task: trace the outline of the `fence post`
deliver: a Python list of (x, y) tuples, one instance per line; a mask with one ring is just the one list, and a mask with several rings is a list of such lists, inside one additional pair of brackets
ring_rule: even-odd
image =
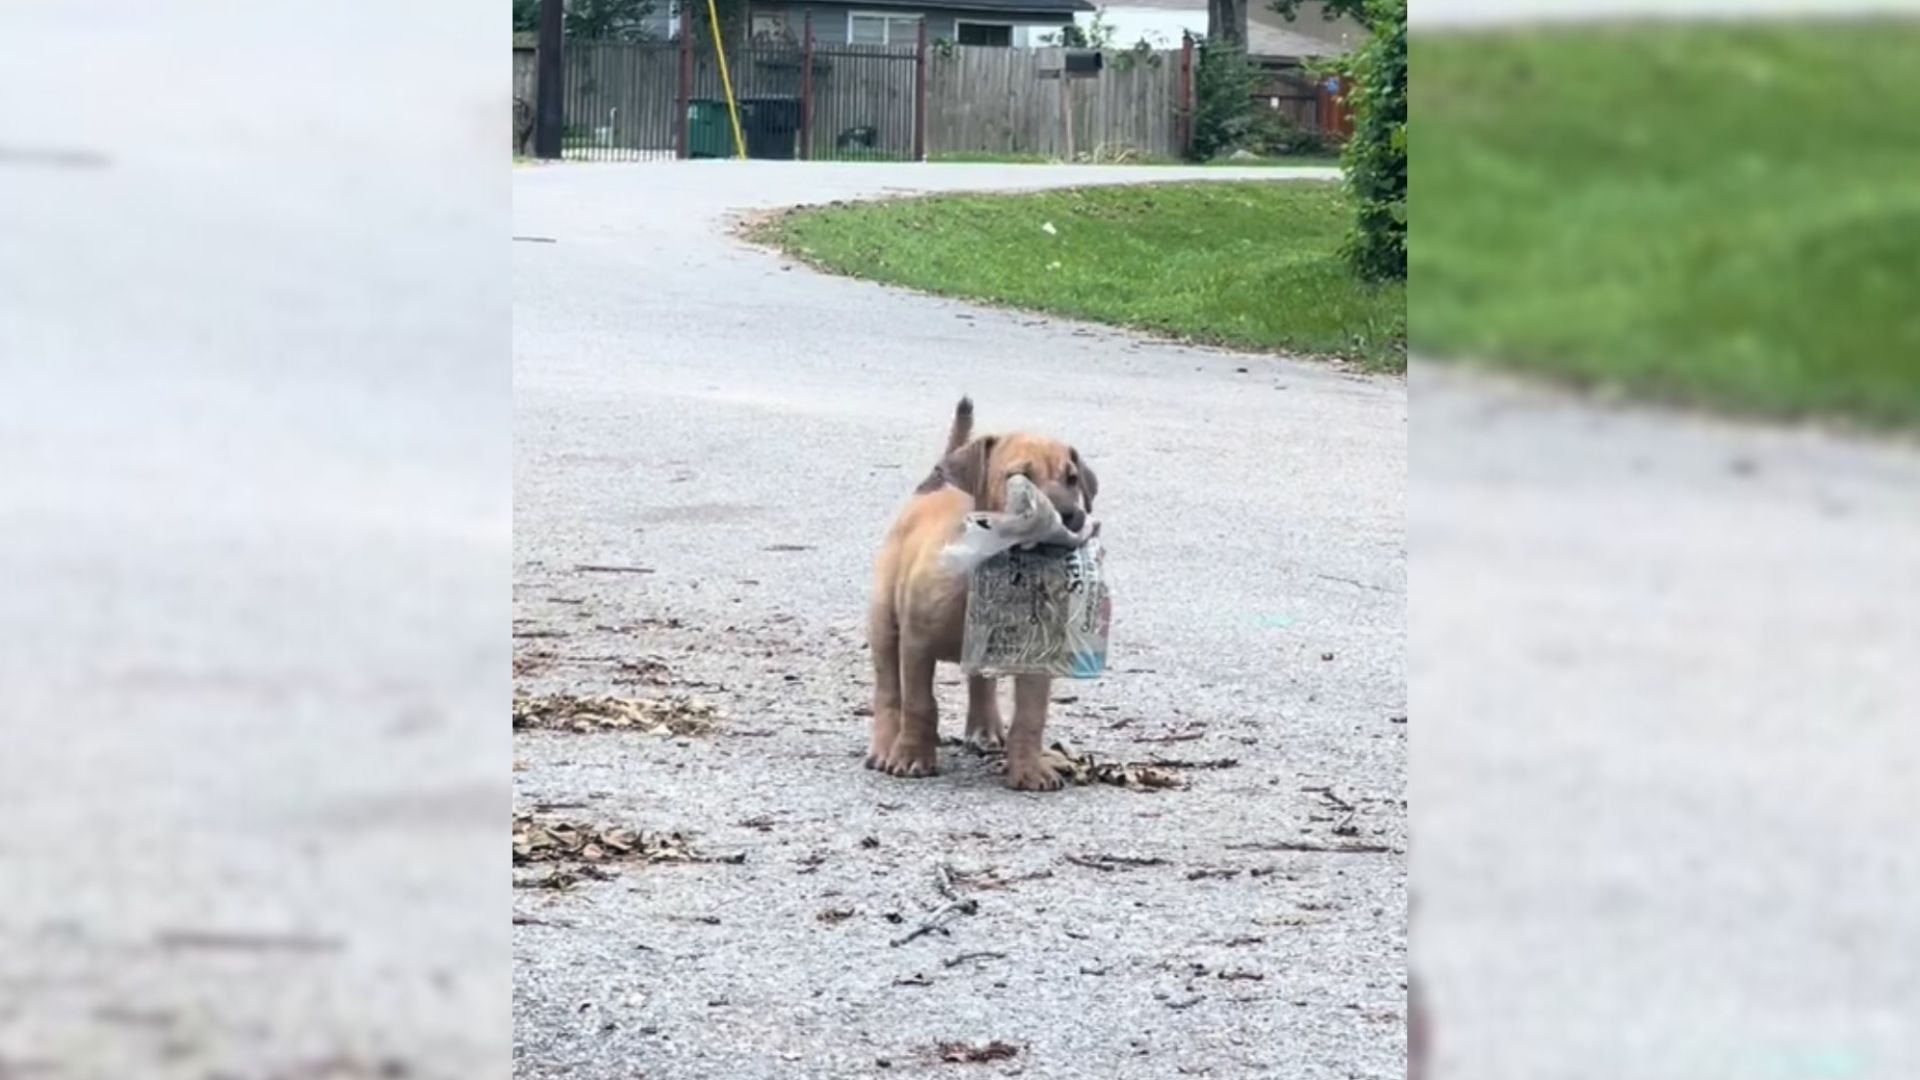
[(692, 33), (691, 5), (683, 3), (681, 7), (679, 36), (677, 93), (676, 146), (677, 157), (684, 160), (690, 158), (689, 115), (693, 80)]
[(928, 41), (925, 17), (919, 20), (916, 61), (915, 118), (914, 141), (914, 160), (923, 162), (927, 160), (926, 132), (928, 67)]
[(1193, 134), (1193, 61), (1194, 43), (1191, 34), (1183, 32), (1179, 80), (1179, 132), (1180, 154), (1184, 157), (1191, 154)]
[(802, 160), (810, 160), (813, 104), (812, 99), (814, 38), (810, 8), (803, 16), (803, 40), (801, 86), (800, 145), (798, 157)]
[(540, 14), (541, 18), (536, 58), (536, 89), (535, 156), (542, 159), (559, 159), (563, 153), (564, 104), (562, 0), (543, 0)]

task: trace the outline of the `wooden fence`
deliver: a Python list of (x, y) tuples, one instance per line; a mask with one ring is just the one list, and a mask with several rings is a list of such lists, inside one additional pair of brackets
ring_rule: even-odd
[(1176, 156), (1184, 151), (1181, 50), (1108, 52), (1097, 77), (1058, 78), (1065, 50), (1058, 48), (953, 47), (935, 50), (929, 61), (928, 124), (927, 143), (930, 153), (1033, 154), (1064, 159), (1084, 156), (1099, 160), (1141, 155)]
[[(1142, 157), (1172, 158), (1185, 154), (1192, 97), (1192, 55), (1182, 50), (1108, 52), (1095, 76), (1062, 78), (1065, 49), (937, 45), (925, 49), (808, 43), (803, 40), (758, 40), (742, 45), (731, 59), (736, 91), (745, 107), (786, 108), (800, 117), (773, 139), (785, 149), (772, 156), (910, 159), (917, 155), (1031, 155), (1066, 160), (1119, 161)], [(682, 118), (689, 104), (723, 97), (716, 63), (709, 49), (683, 36), (680, 40), (624, 45), (581, 43), (570, 46), (564, 83), (567, 156), (622, 159), (708, 153), (697, 130), (690, 139)], [(1345, 105), (1297, 66), (1267, 63), (1254, 97), (1255, 108), (1278, 111), (1297, 129), (1344, 135)], [(515, 94), (531, 104), (534, 94), (534, 50), (516, 41), (513, 71)], [(918, 131), (916, 99), (924, 78), (925, 131)]]

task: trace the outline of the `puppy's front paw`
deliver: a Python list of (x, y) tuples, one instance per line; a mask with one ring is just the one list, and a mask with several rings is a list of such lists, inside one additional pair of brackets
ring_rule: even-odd
[(1001, 751), (1005, 744), (1004, 728), (997, 724), (989, 726), (970, 727), (966, 732), (964, 741), (969, 748), (978, 753), (989, 754)]
[(1026, 760), (1007, 760), (1007, 785), (1015, 790), (1030, 791), (1057, 791), (1064, 786), (1063, 778), (1053, 767), (1044, 760), (1037, 756)]
[(911, 744), (897, 740), (885, 757), (877, 766), (880, 770), (897, 777), (918, 778), (937, 775), (937, 746), (931, 745)]

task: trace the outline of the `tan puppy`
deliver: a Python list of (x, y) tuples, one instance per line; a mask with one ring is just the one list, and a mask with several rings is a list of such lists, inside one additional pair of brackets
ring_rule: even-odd
[[(866, 765), (900, 777), (924, 777), (937, 773), (938, 724), (934, 692), (935, 663), (958, 661), (967, 603), (967, 578), (948, 568), (940, 553), (963, 529), (965, 515), (974, 510), (1003, 511), (1005, 482), (1012, 475), (1024, 475), (1056, 506), (1067, 529), (1081, 530), (1098, 489), (1095, 476), (1072, 447), (1055, 440), (1023, 433), (972, 439), (973, 411), (971, 400), (963, 397), (956, 408), (945, 457), (918, 489), (889, 532), (879, 556), (869, 620), (869, 639), (875, 671), (872, 735)], [(980, 749), (1006, 746), (1008, 784), (1019, 790), (1058, 790), (1063, 780), (1041, 757), (1051, 680), (1048, 676), (1015, 676), (1015, 710), (1010, 733), (1002, 727), (995, 679), (968, 677), (967, 742)]]

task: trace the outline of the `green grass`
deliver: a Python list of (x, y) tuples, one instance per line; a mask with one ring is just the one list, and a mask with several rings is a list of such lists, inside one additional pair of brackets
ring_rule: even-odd
[(1350, 204), (1335, 183), (1255, 181), (1089, 188), (1026, 194), (958, 195), (802, 209), (761, 226), (755, 235), (824, 268), (894, 284), (1126, 326), (1206, 343), (1349, 358), (1376, 370), (1405, 370), (1405, 286), (1367, 286), (1356, 282), (1336, 250), (1351, 218)]
[[(929, 160), (938, 163), (1047, 164), (1066, 164), (1062, 160), (1041, 154), (966, 152), (941, 152), (929, 154)], [(1338, 154), (1265, 157), (1237, 161), (1223, 158), (1201, 163), (1206, 167), (1277, 167), (1292, 168), (1315, 167), (1338, 167), (1340, 163)], [(1124, 161), (1094, 162), (1090, 164), (1116, 164), (1150, 166), (1178, 166), (1195, 164), (1175, 157), (1141, 156)]]
[(1411, 59), (1417, 128), (1412, 153), (1411, 316), (1416, 349), (1481, 359), (1666, 400), (1769, 416), (1822, 416), (1881, 426), (1920, 426), (1920, 122), (1920, 82), (1907, 73), (1920, 50), (1920, 23), (1885, 21), (1559, 30), (1415, 37)]

